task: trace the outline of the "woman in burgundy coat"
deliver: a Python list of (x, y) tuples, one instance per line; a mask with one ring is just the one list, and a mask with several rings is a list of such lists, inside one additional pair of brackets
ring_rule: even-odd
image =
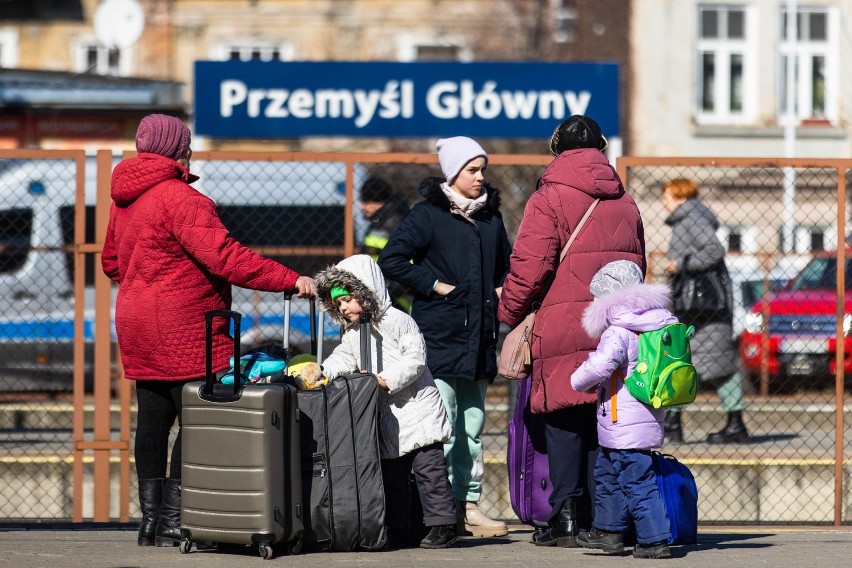
[[(107, 276), (120, 284), (116, 302), (115, 326), (126, 378), (136, 381), (138, 412), (134, 446), (142, 519), (138, 539), (138, 545), (176, 546), (180, 540), (181, 429), (172, 449), (169, 476), (166, 472), (170, 430), (181, 411), (181, 389), (186, 382), (205, 377), (205, 311), (231, 308), (231, 284), (252, 289), (277, 292), (297, 290), (300, 296), (310, 295), (313, 281), (270, 259), (262, 257), (235, 240), (220, 221), (213, 202), (189, 185), (199, 178), (189, 173), (190, 131), (178, 118), (154, 113), (142, 118), (136, 136), (137, 156), (118, 163), (112, 175), (110, 217), (102, 255), (102, 267)], [(225, 321), (214, 330), (213, 371), (226, 370), (233, 347)]]
[[(532, 413), (546, 413), (546, 436), (552, 487), (550, 529), (536, 534), (534, 543), (543, 546), (576, 546), (574, 539), (580, 528), (591, 527), (591, 482), (588, 471), (598, 444), (597, 440), (594, 394), (580, 393), (571, 388), (570, 376), (596, 347), (596, 341), (588, 336), (581, 323), (583, 311), (592, 299), (588, 286), (594, 274), (607, 263), (618, 260), (630, 260), (646, 270), (643, 224), (635, 202), (625, 191), (617, 174), (605, 156), (606, 141), (597, 123), (588, 117), (574, 115), (558, 126), (551, 140), (551, 152), (555, 157), (542, 176), (539, 186), (527, 203), (511, 257), (509, 274), (505, 280), (498, 310), (499, 319), (511, 327), (515, 326), (540, 302), (532, 337), (533, 363), (531, 401)], [(601, 199), (560, 265), (559, 255), (578, 223), (595, 199)]]

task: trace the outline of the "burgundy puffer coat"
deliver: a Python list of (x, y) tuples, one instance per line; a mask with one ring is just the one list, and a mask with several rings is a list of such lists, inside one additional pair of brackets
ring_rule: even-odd
[[(509, 274), (505, 279), (498, 311), (499, 319), (513, 328), (532, 310), (533, 302), (546, 292), (533, 329), (533, 380), (530, 406), (534, 413), (550, 412), (566, 407), (595, 401), (594, 394), (576, 392), (570, 385), (570, 376), (596, 347), (597, 340), (590, 338), (582, 326), (582, 312), (593, 298), (589, 290), (590, 281), (596, 272), (609, 262), (622, 259), (636, 262), (644, 272), (646, 268), (643, 224), (636, 203), (625, 191), (617, 174), (601, 151), (586, 148), (562, 152), (546, 169), (539, 186), (527, 203), (511, 257)], [(596, 198), (601, 199), (574, 242), (565, 258), (556, 270), (560, 253), (580, 219)]]
[[(205, 376), (205, 311), (228, 309), (231, 303), (231, 284), (258, 290), (283, 291), (294, 289), (298, 274), (276, 262), (258, 255), (232, 238), (219, 219), (213, 202), (186, 183), (196, 179), (178, 162), (159, 155), (142, 153), (138, 157), (122, 161), (113, 171), (111, 193), (113, 201), (102, 257), (102, 268), (110, 278), (120, 283), (116, 305), (115, 324), (126, 378), (141, 380), (180, 380)], [(214, 372), (226, 368), (233, 349), (226, 322), (220, 321), (214, 337)]]

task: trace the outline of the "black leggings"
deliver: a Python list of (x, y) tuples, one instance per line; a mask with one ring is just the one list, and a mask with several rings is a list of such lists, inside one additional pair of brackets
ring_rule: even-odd
[(180, 418), (182, 405), (181, 394), (184, 385), (189, 381), (169, 381), (165, 380), (151, 381), (137, 380), (136, 391), (138, 405), (135, 441), (135, 456), (137, 476), (139, 480), (162, 478), (166, 476), (169, 435), (176, 418), (179, 425), (177, 438), (172, 449), (169, 478), (181, 479), (181, 439)]

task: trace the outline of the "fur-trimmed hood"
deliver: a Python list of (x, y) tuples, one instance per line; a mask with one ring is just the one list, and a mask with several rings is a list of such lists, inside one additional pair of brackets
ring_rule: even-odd
[(617, 325), (638, 332), (658, 329), (673, 317), (670, 310), (671, 303), (669, 286), (665, 284), (639, 284), (623, 288), (618, 293), (606, 295), (598, 298), (587, 307), (583, 315), (582, 324), (590, 337), (599, 338), (610, 325)]
[[(450, 201), (441, 189), (441, 185), (447, 181), (441, 177), (427, 177), (419, 183), (418, 192), (424, 199), (445, 210), (450, 210), (451, 206)], [(472, 215), (473, 218), (483, 215), (489, 215), (498, 213), (501, 202), (500, 191), (487, 183), (483, 183), (483, 188), (487, 194), (486, 204)]]
[(374, 325), (378, 322), (391, 305), (384, 276), (375, 261), (369, 255), (354, 255), (343, 260), (317, 274), (315, 278), (316, 293), (322, 309), (327, 312), (336, 323), (344, 325), (351, 324), (342, 315), (335, 304), (331, 301), (330, 294), (331, 288), (339, 286), (347, 290), (361, 305), (364, 311), (370, 314), (371, 320)]

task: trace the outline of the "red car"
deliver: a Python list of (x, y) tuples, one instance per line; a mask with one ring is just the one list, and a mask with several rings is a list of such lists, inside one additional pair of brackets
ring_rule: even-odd
[[(760, 375), (763, 358), (767, 361), (770, 376), (826, 378), (834, 375), (836, 367), (837, 334), (836, 253), (824, 253), (814, 257), (786, 287), (755, 304), (748, 313), (745, 329), (740, 340), (740, 354), (744, 370), (751, 375)], [(848, 248), (845, 273), (845, 305), (843, 321), (844, 374), (852, 377), (852, 337), (849, 333), (852, 322), (852, 250)], [(768, 344), (764, 350), (764, 326), (768, 331)]]

